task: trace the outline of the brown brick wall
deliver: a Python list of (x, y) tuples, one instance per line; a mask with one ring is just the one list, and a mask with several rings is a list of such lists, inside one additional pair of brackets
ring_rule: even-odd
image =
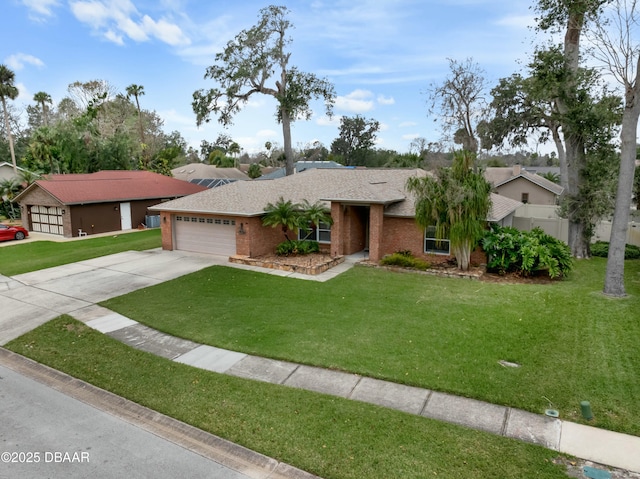
[(173, 250), (173, 232), (172, 228), (173, 224), (173, 218), (171, 213), (164, 211), (160, 211), (160, 222), (162, 245), (162, 250)]

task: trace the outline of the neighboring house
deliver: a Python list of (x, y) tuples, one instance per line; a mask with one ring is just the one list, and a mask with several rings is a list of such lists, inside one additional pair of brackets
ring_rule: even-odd
[(6, 180), (14, 178), (19, 180), (19, 172), (27, 171), (22, 168), (17, 166), (18, 175), (14, 172), (12, 163), (6, 162), (0, 162), (0, 182)]
[[(438, 241), (439, 249), (433, 252), (431, 246), (435, 243), (426, 230), (417, 225), (414, 218), (415, 208), (413, 197), (405, 189), (408, 178), (428, 174), (422, 169), (311, 169), (301, 173), (273, 180), (234, 183), (154, 206), (150, 210), (160, 212), (163, 249), (183, 250), (231, 256), (240, 255), (253, 257), (273, 253), (276, 245), (285, 240), (281, 228), (266, 227), (261, 224), (267, 203), (275, 204), (282, 198), (297, 203), (307, 199), (311, 204), (321, 200), (330, 210), (334, 225), (322, 225), (312, 234), (312, 238), (318, 240), (322, 248), (333, 256), (347, 255), (368, 249), (370, 260), (377, 261), (385, 255), (402, 250), (411, 250), (414, 255), (428, 257), (430, 253), (449, 254), (440, 247), (448, 242)], [(493, 208), (488, 220), (508, 223), (515, 210), (521, 203), (492, 194)]]
[[(294, 174), (302, 172), (309, 169), (323, 169), (346, 168), (345, 166), (333, 161), (299, 161), (294, 164)], [(283, 167), (275, 170), (269, 173), (263, 174), (258, 180), (268, 180), (286, 177), (286, 169)]]
[(206, 190), (206, 188), (148, 171), (102, 171), (91, 174), (78, 174), (52, 175), (45, 179), (36, 181), (17, 196), (15, 200), (20, 206), (24, 226), (31, 231), (49, 233), (69, 237), (137, 228), (141, 224), (145, 224), (145, 218), (148, 214), (148, 207), (159, 203)]
[(240, 180), (250, 180), (249, 176), (242, 171), (236, 168), (220, 168), (213, 165), (209, 165), (202, 163), (191, 163), (171, 170), (174, 178), (210, 188), (219, 186)]
[(519, 165), (512, 166), (514, 167), (498, 168), (488, 167), (485, 172), (485, 178), (492, 184), (494, 192), (500, 195), (526, 204), (543, 205), (557, 205), (560, 197), (564, 191), (563, 187), (536, 174), (528, 172)]

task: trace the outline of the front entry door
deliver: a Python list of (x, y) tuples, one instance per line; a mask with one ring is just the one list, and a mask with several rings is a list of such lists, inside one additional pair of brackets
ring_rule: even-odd
[(131, 206), (129, 202), (124, 203), (120, 203), (121, 227), (122, 230), (128, 230), (132, 229)]

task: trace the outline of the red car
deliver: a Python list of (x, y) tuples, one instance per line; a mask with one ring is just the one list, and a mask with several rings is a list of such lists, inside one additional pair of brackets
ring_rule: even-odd
[(28, 236), (28, 230), (20, 226), (15, 226), (0, 224), (0, 241), (11, 240), (21, 240)]

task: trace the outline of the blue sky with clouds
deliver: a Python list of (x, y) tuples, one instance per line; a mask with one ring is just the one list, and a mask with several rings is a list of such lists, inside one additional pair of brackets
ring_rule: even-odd
[[(231, 136), (247, 153), (262, 150), (266, 141), (282, 145), (281, 127), (275, 120), (275, 103), (269, 96), (257, 95), (235, 118), (234, 126), (225, 130), (215, 121), (197, 129), (191, 106), (192, 94), (196, 89), (213, 87), (212, 81), (203, 79), (206, 67), (212, 63), (217, 52), (240, 31), (256, 24), (259, 10), (270, 3), (250, 0), (236, 2), (208, 0), (3, 0), (0, 36), (0, 61), (14, 70), (20, 94), (15, 106), (33, 103), (33, 94), (41, 90), (50, 93), (56, 105), (67, 93), (67, 86), (75, 81), (106, 80), (120, 92), (133, 83), (144, 86), (141, 107), (155, 111), (164, 119), (166, 132), (177, 130), (196, 149), (202, 140), (214, 141), (220, 132)], [(318, 140), (328, 147), (338, 134), (339, 117), (359, 115), (379, 121), (378, 147), (406, 152), (412, 139), (419, 136), (431, 141), (439, 140), (438, 124), (428, 117), (426, 92), (431, 84), (441, 82), (448, 73), (448, 57), (460, 61), (472, 58), (483, 69), (490, 85), (520, 69), (520, 62), (526, 61), (536, 40), (532, 31), (533, 15), (528, 1), (498, 0), (291, 0), (274, 4), (284, 4), (290, 9), (292, 65), (332, 81), (338, 94), (334, 119), (325, 118), (321, 104), (316, 106), (312, 120), (295, 122), (292, 133), (295, 148)]]

